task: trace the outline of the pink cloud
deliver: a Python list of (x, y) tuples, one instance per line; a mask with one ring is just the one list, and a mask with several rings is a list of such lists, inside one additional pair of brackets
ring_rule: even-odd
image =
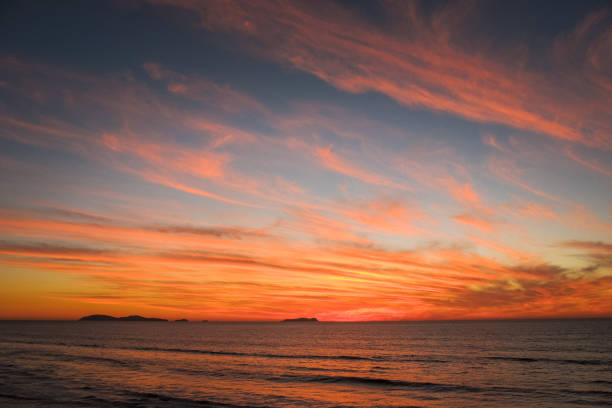
[[(214, 2), (204, 5), (187, 1), (150, 0), (156, 4), (184, 8), (200, 16), (204, 28), (233, 33), (257, 54), (285, 63), (314, 75), (343, 90), (354, 92), (378, 91), (406, 105), (425, 107), (458, 115), (474, 121), (499, 123), (589, 145), (610, 149), (611, 111), (606, 101), (609, 97), (609, 89), (601, 74), (591, 76), (593, 86), (586, 93), (578, 91), (574, 83), (560, 74), (553, 78), (547, 73), (512, 69), (503, 59), (487, 57), (486, 53), (460, 49), (451, 39), (462, 34), (465, 20), (476, 8), (449, 5), (438, 10), (429, 18), (416, 3), (384, 3), (390, 26), (384, 31), (338, 5), (329, 5), (326, 9), (337, 17), (332, 20), (326, 19), (310, 4), (286, 3), (281, 7), (272, 2), (245, 3), (241, 2)], [(598, 25), (587, 21), (577, 28), (572, 40), (583, 48), (590, 48), (589, 60), (600, 73), (605, 57), (602, 44), (607, 44), (609, 35), (596, 29)], [(556, 49), (563, 40), (559, 39), (555, 45)], [(587, 30), (590, 36), (582, 35)]]

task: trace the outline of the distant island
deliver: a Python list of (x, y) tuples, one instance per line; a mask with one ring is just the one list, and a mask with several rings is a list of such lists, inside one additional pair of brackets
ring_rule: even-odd
[(91, 315), (83, 317), (78, 320), (82, 321), (106, 321), (119, 320), (115, 317), (106, 315), (98, 314), (93, 314), (95, 315)]
[(178, 319), (174, 321), (176, 322), (189, 322), (189, 320), (184, 318), (182, 319)]
[(313, 317), (313, 318), (299, 317), (301, 318), (286, 319), (282, 321), (284, 322), (318, 322), (318, 319)]
[(112, 316), (100, 314), (96, 314), (83, 317), (78, 321), (168, 321), (167, 319), (155, 318), (150, 318), (144, 317), (137, 315), (133, 315), (122, 317), (117, 318)]

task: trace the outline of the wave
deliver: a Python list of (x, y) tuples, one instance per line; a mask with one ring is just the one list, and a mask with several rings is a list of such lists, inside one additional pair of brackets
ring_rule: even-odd
[(589, 365), (610, 365), (612, 362), (611, 360), (601, 360), (597, 359), (593, 360), (583, 359), (563, 359), (541, 358), (519, 357), (497, 356), (489, 356), (484, 359), (494, 360), (511, 361), (517, 362), (534, 363), (540, 362), (557, 363), (566, 364)]
[(80, 344), (52, 343), (22, 342), (29, 344), (38, 344), (68, 346), (92, 348), (112, 348), (124, 350), (163, 352), (213, 355), (230, 356), (258, 357), (265, 358), (294, 359), (331, 360), (363, 361), (390, 362), (413, 362), (436, 363), (445, 363), (449, 361), (432, 358), (424, 358), (421, 356), (404, 356), (401, 358), (395, 358), (388, 356), (369, 356), (339, 355), (335, 356), (329, 355), (305, 354), (285, 354), (265, 353), (245, 352), (198, 349), (176, 348), (150, 347), (107, 347), (103, 345), (95, 344)]
[(580, 399), (572, 399), (574, 400), (569, 400), (565, 402), (568, 404), (580, 406), (592, 406), (597, 407), (608, 406), (612, 406), (612, 402), (608, 401), (594, 400), (595, 401)]
[[(55, 343), (50, 343), (30, 341), (13, 341), (12, 343), (30, 344), (51, 345), (73, 347), (98, 348), (158, 352), (197, 354), (244, 357), (311, 360), (334, 360), (357, 361), (386, 362), (433, 363), (448, 363), (449, 359), (443, 359), (420, 355), (384, 356), (330, 355), (306, 354), (282, 354), (215, 350), (180, 348), (148, 347), (109, 347), (98, 344), (68, 344), (63, 342)], [(486, 356), (481, 358), (487, 360), (507, 361), (525, 363), (547, 363), (570, 364), (594, 366), (599, 365), (608, 366), (612, 366), (612, 360), (606, 359), (563, 359), (528, 357), (502, 356)]]
[(0, 393), (0, 398), (22, 401), (38, 401), (41, 399), (33, 397), (29, 397), (21, 395), (10, 394)]
[(343, 383), (375, 386), (390, 387), (397, 387), (427, 390), (433, 392), (482, 392), (483, 389), (466, 385), (408, 381), (371, 377), (345, 376), (321, 375), (292, 375), (288, 374), (282, 376), (266, 378), (271, 381), (284, 382), (290, 381), (322, 383)]
[(265, 353), (243, 352), (224, 351), (197, 349), (167, 348), (148, 347), (137, 347), (132, 350), (147, 351), (184, 353), (215, 355), (255, 357), (268, 358), (291, 359), (331, 360), (367, 361), (382, 362), (412, 362), (435, 363), (445, 363), (449, 361), (444, 360), (411, 356), (407, 356), (400, 358), (395, 358), (391, 356), (376, 356), (330, 355), (304, 354), (283, 354)]
[(96, 363), (99, 362), (111, 364), (115, 365), (126, 366), (130, 365), (126, 361), (103, 357), (88, 356), (72, 355), (68, 355), (64, 354), (59, 356), (63, 357), (67, 357), (71, 360), (68, 361), (77, 361), (92, 362)]
[[(103, 396), (89, 395), (75, 399), (68, 403), (61, 401), (64, 406), (73, 406), (78, 407), (82, 406), (103, 407), (108, 407), (108, 406), (129, 408), (145, 406), (186, 408), (193, 407), (222, 408), (265, 408), (262, 406), (250, 405), (239, 405), (203, 399), (173, 396), (151, 392), (142, 392), (123, 390), (118, 390), (117, 392)], [(59, 402), (46, 398), (32, 398), (10, 395), (0, 394), (0, 398), (4, 398), (16, 400), (39, 401), (43, 403), (56, 405)]]
[[(506, 387), (480, 387), (461, 384), (455, 384), (411, 381), (372, 377), (324, 375), (308, 375), (287, 374), (279, 376), (266, 378), (267, 380), (279, 382), (328, 383), (339, 383), (354, 384), (384, 387), (395, 387), (415, 389), (437, 393), (449, 392), (470, 393), (509, 393), (514, 394), (519, 393), (535, 395), (540, 393), (544, 390), (526, 388)], [(554, 392), (569, 395), (591, 397), (604, 397), (612, 401), (612, 392), (600, 390), (593, 390), (555, 389)]]
[(66, 346), (92, 348), (104, 348), (126, 350), (164, 352), (213, 355), (236, 356), (275, 358), (298, 359), (311, 359), (334, 360), (352, 360), (375, 361), (391, 361), (389, 358), (380, 356), (368, 357), (363, 356), (341, 355), (337, 356), (323, 355), (316, 355), (302, 354), (296, 355), (284, 354), (262, 353), (240, 352), (198, 349), (174, 348), (152, 347), (107, 347), (103, 345), (95, 344), (67, 344), (62, 342), (56, 343), (28, 341), (14, 341), (11, 343), (41, 345)]
[(219, 408), (264, 408), (268, 406), (248, 404), (249, 405), (242, 405), (196, 398), (178, 397), (149, 392), (143, 392), (123, 391), (124, 395), (138, 398), (138, 401), (130, 400), (128, 407), (141, 406), (150, 406), (156, 403), (163, 403), (163, 406), (192, 407), (190, 406)]
[(284, 354), (262, 353), (239, 352), (196, 349), (170, 348), (149, 347), (137, 347), (129, 349), (134, 350), (143, 351), (166, 352), (215, 355), (232, 356), (260, 357), (267, 358), (297, 359), (348, 360), (381, 361), (374, 357), (368, 357), (344, 355), (335, 356), (323, 355), (309, 355), (305, 354), (295, 355)]
[[(83, 355), (70, 354), (64, 353), (55, 353), (47, 351), (16, 350), (11, 352), (11, 355), (17, 355), (21, 354), (34, 355), (45, 357), (61, 358), (61, 360), (69, 362), (76, 361), (99, 363), (106, 363), (115, 365), (126, 366), (129, 364), (125, 361), (106, 357)], [(10, 365), (4, 365), (6, 368), (10, 367)]]
[(612, 392), (610, 391), (596, 390), (567, 390), (568, 393), (580, 395), (595, 396), (609, 397), (611, 402), (612, 400)]

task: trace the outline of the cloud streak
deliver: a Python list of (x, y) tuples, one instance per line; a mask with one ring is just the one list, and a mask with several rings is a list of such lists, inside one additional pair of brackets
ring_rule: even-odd
[[(456, 3), (427, 14), (418, 2), (384, 2), (382, 8), (390, 25), (384, 29), (337, 5), (328, 5), (327, 12), (337, 17), (331, 20), (322, 15), (311, 5), (295, 2), (285, 3), (281, 6), (271, 1), (256, 3), (212, 1), (205, 5), (187, 1), (150, 0), (155, 4), (183, 8), (199, 16), (205, 29), (232, 33), (248, 44), (255, 53), (284, 63), (312, 74), (345, 91), (358, 93), (372, 91), (380, 92), (406, 105), (417, 106), (447, 112), (480, 122), (495, 122), (518, 128), (546, 134), (557, 138), (610, 149), (611, 111), (603, 101), (610, 97), (609, 83), (599, 74), (589, 75), (590, 86), (577, 93), (571, 82), (559, 91), (555, 84), (564, 82), (563, 77), (550, 80), (547, 73), (511, 69), (502, 61), (462, 49), (454, 38), (466, 34), (462, 30), (471, 14), (478, 10)], [(578, 45), (589, 48), (588, 61), (601, 72), (607, 42), (609, 35), (596, 23), (607, 16), (587, 17), (567, 39), (559, 38), (551, 48), (573, 52)]]

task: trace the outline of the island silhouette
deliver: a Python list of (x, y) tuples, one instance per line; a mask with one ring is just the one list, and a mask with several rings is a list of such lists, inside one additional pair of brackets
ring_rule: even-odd
[(318, 319), (314, 317), (310, 318), (302, 317), (298, 318), (296, 318), (284, 319), (283, 322), (318, 322)]
[(95, 314), (93, 315), (85, 316), (79, 319), (79, 321), (168, 321), (167, 319), (157, 318), (149, 318), (137, 315), (133, 315), (121, 317), (115, 317), (107, 315), (99, 314)]
[[(145, 321), (162, 322), (168, 322), (167, 319), (151, 317), (145, 317), (138, 315), (133, 315), (120, 317), (116, 317), (108, 315), (100, 314), (94, 314), (86, 316), (80, 318), (79, 321), (136, 321), (141, 322)], [(318, 319), (314, 317), (310, 318), (304, 317), (300, 317), (298, 318), (290, 318), (282, 320), (282, 322), (318, 322)], [(188, 319), (183, 318), (181, 319), (174, 320), (174, 322), (189, 322)], [(202, 322), (208, 322), (208, 320), (202, 320)]]

